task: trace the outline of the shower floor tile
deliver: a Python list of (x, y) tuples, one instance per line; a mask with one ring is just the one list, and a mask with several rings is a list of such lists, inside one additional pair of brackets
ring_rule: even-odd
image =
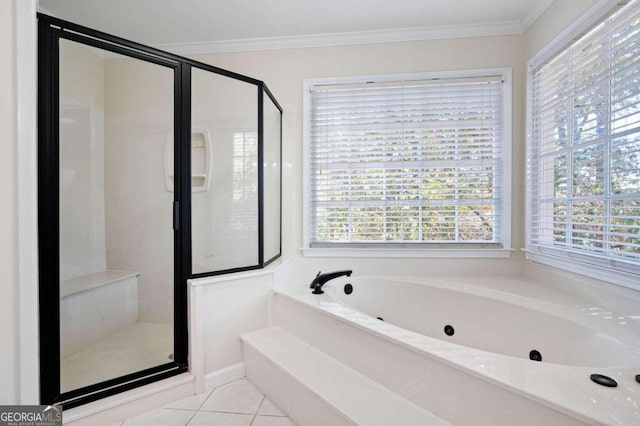
[[(219, 426), (296, 426), (293, 422), (271, 401), (245, 378), (218, 387), (207, 393), (191, 397), (174, 402), (161, 409), (157, 409), (127, 420), (122, 423), (123, 426), (159, 426), (163, 425), (190, 426), (208, 425)], [(182, 415), (178, 415), (181, 411)]]
[(61, 388), (62, 392), (68, 391), (141, 370), (170, 362), (169, 356), (173, 350), (173, 326), (169, 324), (139, 322), (122, 328), (99, 341), (64, 359), (61, 366)]

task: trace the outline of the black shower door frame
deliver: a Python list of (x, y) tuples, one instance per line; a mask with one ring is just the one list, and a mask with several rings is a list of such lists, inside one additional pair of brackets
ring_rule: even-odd
[[(269, 259), (264, 259), (263, 220), (264, 197), (262, 168), (258, 174), (258, 192), (259, 257), (258, 264), (226, 270), (192, 274), (191, 205), (191, 68), (194, 67), (255, 85), (257, 90), (258, 113), (258, 164), (262, 164), (264, 134), (262, 113), (264, 94), (268, 96), (282, 115), (282, 108), (264, 83), (259, 80), (166, 52), (128, 40), (39, 13), (38, 18), (38, 179), (39, 301), (40, 403), (45, 404), (59, 404), (68, 409), (183, 373), (188, 371), (188, 314), (187, 299), (187, 279), (263, 268), (280, 257), (281, 252)], [(174, 76), (174, 201), (173, 205), (174, 253), (174, 360), (168, 363), (63, 393), (60, 387), (60, 287), (59, 164), (59, 39), (65, 39), (173, 69)], [(280, 123), (280, 156), (282, 159), (282, 117)], [(283, 217), (280, 209), (280, 224)]]

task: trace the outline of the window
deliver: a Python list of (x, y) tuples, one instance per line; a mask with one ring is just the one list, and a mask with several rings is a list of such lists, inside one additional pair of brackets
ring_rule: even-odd
[(233, 132), (233, 201), (229, 223), (227, 229), (232, 237), (234, 232), (246, 230), (249, 231), (255, 231), (258, 227), (258, 213), (255, 208), (258, 180), (258, 169), (257, 165), (258, 149), (257, 132)]
[(313, 80), (305, 80), (305, 176), (307, 180), (305, 246), (315, 248), (329, 247), (388, 248), (392, 247), (464, 251), (500, 252), (507, 257), (510, 243), (509, 191), (510, 167), (510, 70), (503, 69), (461, 73), (405, 75)]
[(528, 231), (527, 246), (530, 258), (585, 273), (590, 273), (589, 265), (602, 273), (597, 277), (617, 281), (636, 282), (640, 271), (640, 8), (637, 2), (632, 2), (550, 59), (530, 63), (529, 144), (529, 170), (530, 174)]

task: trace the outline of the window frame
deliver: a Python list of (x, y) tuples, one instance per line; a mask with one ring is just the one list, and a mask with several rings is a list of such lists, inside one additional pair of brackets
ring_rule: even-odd
[[(413, 73), (347, 76), (343, 77), (317, 78), (303, 80), (303, 225), (303, 240), (302, 255), (309, 257), (338, 257), (443, 258), (509, 258), (513, 250), (511, 246), (512, 198), (512, 67), (499, 68)], [(503, 99), (502, 194), (501, 198), (502, 206), (501, 231), (502, 243), (489, 242), (464, 244), (443, 241), (442, 243), (409, 243), (387, 242), (355, 243), (323, 243), (321, 247), (311, 247), (310, 235), (311, 169), (311, 88), (315, 85), (364, 83), (370, 81), (385, 82), (416, 80), (487, 77), (499, 75), (504, 80)]]
[(620, 2), (615, 0), (600, 1), (553, 39), (527, 62), (526, 101), (526, 190), (525, 219), (525, 259), (559, 269), (630, 288), (639, 289), (639, 275), (634, 269), (640, 272), (640, 267), (627, 267), (625, 262), (611, 259), (598, 261), (586, 252), (584, 254), (574, 253), (551, 247), (541, 247), (532, 244), (534, 196), (533, 185), (533, 171), (532, 163), (535, 144), (533, 138), (533, 86), (534, 82), (533, 71), (546, 62), (561, 54), (584, 35), (607, 19), (621, 7)]

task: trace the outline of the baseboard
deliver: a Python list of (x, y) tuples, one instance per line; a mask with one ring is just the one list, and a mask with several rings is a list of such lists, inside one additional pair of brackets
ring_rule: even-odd
[(246, 376), (245, 364), (242, 362), (236, 364), (205, 374), (205, 386), (207, 393), (216, 387), (217, 387)]
[(85, 426), (113, 425), (126, 419), (133, 417), (156, 408), (159, 408), (177, 400), (185, 398), (194, 394), (194, 377), (186, 373), (144, 386), (62, 412), (64, 425)]

